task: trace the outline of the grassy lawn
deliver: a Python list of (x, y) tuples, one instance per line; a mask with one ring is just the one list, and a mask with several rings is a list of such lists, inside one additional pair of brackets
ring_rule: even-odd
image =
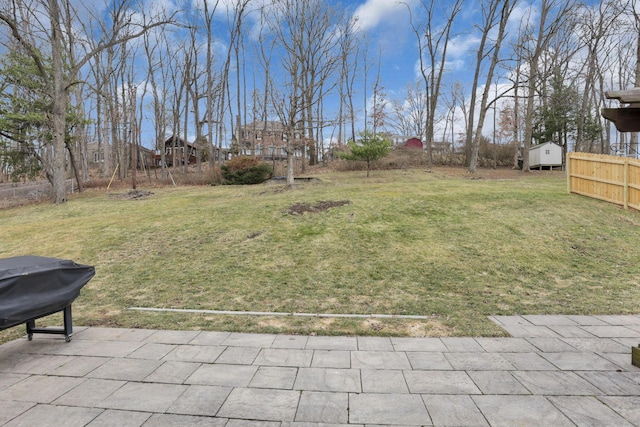
[[(60, 207), (45, 203), (1, 210), (0, 258), (28, 254), (69, 259), (96, 266), (96, 274), (74, 304), (74, 324), (155, 328), (295, 333), (436, 336), (500, 336), (502, 331), (485, 318), (489, 315), (538, 314), (626, 314), (639, 312), (640, 294), (640, 213), (568, 193), (563, 173), (538, 172), (527, 175), (515, 174), (515, 179), (473, 179), (468, 175), (454, 176), (436, 169), (432, 174), (420, 170), (374, 171), (368, 180), (363, 172), (320, 174), (322, 182), (300, 185), (290, 191), (279, 185), (157, 188), (147, 197), (133, 201), (120, 196), (127, 190), (84, 192)], [(132, 311), (129, 307), (148, 307), (286, 312), (430, 315), (428, 320), (262, 317)], [(316, 205), (319, 201), (350, 202), (317, 212), (292, 214), (288, 211), (294, 204)], [(0, 333), (0, 341), (23, 334), (22, 326)], [(54, 315), (43, 322), (62, 323)]]

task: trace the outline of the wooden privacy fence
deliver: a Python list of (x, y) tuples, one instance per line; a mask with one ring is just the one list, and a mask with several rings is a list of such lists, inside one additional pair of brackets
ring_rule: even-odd
[(567, 153), (567, 183), (569, 192), (602, 200), (620, 205), (626, 209), (631, 208), (640, 211), (640, 160), (614, 156), (585, 153)]

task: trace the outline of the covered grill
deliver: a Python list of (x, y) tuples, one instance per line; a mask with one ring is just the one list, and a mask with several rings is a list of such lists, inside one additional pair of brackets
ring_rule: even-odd
[[(93, 266), (82, 265), (69, 260), (51, 258), (35, 256), (20, 256), (10, 258), (0, 259), (0, 331), (26, 322), (28, 339), (31, 339), (34, 333), (64, 334), (66, 341), (70, 341), (72, 330), (71, 304), (80, 295), (80, 289), (96, 274)], [(64, 329), (51, 328), (41, 329), (35, 328), (35, 320), (60, 311), (64, 312)]]

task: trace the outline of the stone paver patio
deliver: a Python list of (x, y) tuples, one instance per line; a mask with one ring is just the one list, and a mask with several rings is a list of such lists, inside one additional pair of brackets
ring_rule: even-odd
[(423, 426), (640, 426), (640, 369), (631, 365), (631, 347), (640, 344), (640, 316), (498, 316), (490, 318), (511, 334), (513, 338), (398, 338), (297, 336), (196, 331), (169, 331), (77, 327), (70, 343), (58, 336), (35, 335), (32, 342), (22, 338), (0, 346), (0, 426), (136, 426), (199, 425), (232, 427), (245, 426)]

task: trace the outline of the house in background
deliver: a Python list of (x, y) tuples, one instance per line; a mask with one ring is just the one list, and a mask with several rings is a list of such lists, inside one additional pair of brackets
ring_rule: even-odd
[(97, 168), (104, 163), (105, 158), (104, 154), (104, 144), (99, 144), (95, 142), (91, 142), (86, 144), (87, 156), (87, 162), (90, 168)]
[(561, 146), (552, 142), (547, 142), (539, 145), (532, 146), (529, 151), (529, 167), (532, 169), (537, 168), (541, 169), (544, 168), (563, 167), (563, 150)]
[[(104, 163), (105, 159), (104, 144), (99, 144), (95, 142), (87, 143), (86, 147), (87, 165), (91, 168), (95, 168), (99, 169)], [(137, 157), (138, 169), (145, 169), (155, 166), (155, 155), (154, 151), (138, 145), (137, 148)], [(125, 151), (127, 158), (130, 158), (131, 154), (130, 144)], [(107, 150), (111, 150), (112, 146), (107, 146)]]
[(396, 148), (405, 147), (408, 141), (415, 140), (413, 143), (414, 145), (416, 140), (422, 149), (422, 143), (419, 138), (413, 136), (409, 136), (396, 134), (388, 134), (384, 135), (387, 139), (391, 141), (392, 147)]
[[(198, 149), (194, 144), (190, 143), (179, 137), (171, 136), (165, 140), (163, 145), (165, 156), (165, 165), (169, 167), (173, 166), (174, 158), (177, 166), (182, 165), (186, 162), (189, 164), (195, 164), (197, 161)], [(161, 156), (158, 152), (155, 156), (155, 165), (160, 168), (161, 165)]]
[[(419, 137), (398, 135), (388, 135), (387, 138), (391, 141), (393, 148), (413, 150), (425, 150), (425, 145)], [(431, 144), (432, 153), (435, 155), (440, 155), (442, 156), (452, 151), (451, 143), (442, 141), (443, 142), (433, 141)]]
[[(284, 126), (281, 122), (273, 121), (256, 121), (239, 127), (238, 133), (240, 141), (235, 150), (241, 155), (252, 155), (263, 159), (276, 160), (281, 160), (286, 159), (287, 154), (286, 149), (289, 137)], [(314, 142), (310, 139), (306, 137), (303, 130), (294, 130), (293, 135), (294, 157), (298, 158), (302, 158), (304, 145), (306, 144), (308, 148), (313, 147)], [(236, 138), (234, 135), (234, 143)]]
[(415, 137), (411, 137), (406, 140), (402, 146), (402, 148), (416, 150), (422, 150), (423, 148), (423, 144), (421, 140), (419, 138)]

